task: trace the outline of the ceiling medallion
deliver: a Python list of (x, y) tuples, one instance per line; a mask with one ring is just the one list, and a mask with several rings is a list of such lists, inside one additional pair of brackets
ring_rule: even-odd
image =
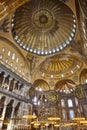
[(76, 30), (76, 20), (74, 15), (71, 9), (66, 5), (62, 2), (57, 0), (34, 0), (30, 1), (25, 4), (17, 9), (14, 14), (12, 18), (12, 34), (14, 39), (17, 43), (19, 45), (24, 49), (29, 52), (39, 55), (49, 55), (55, 53), (57, 53), (62, 50), (69, 45), (74, 38)]
[(33, 20), (33, 25), (40, 33), (45, 32), (47, 32), (55, 26), (54, 23), (53, 17), (54, 19), (52, 12), (46, 9), (42, 9), (40, 10), (39, 10), (33, 13), (32, 20), (33, 18), (32, 22)]

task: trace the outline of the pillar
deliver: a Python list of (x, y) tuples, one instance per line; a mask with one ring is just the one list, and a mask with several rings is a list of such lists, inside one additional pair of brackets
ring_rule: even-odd
[(18, 112), (18, 116), (21, 117), (23, 116), (23, 107), (24, 109), (23, 101), (20, 105)]
[(20, 94), (20, 91), (21, 83), (18, 83), (18, 94)]
[(3, 112), (2, 113), (2, 117), (1, 117), (3, 121), (2, 121), (0, 125), (0, 129), (2, 129), (3, 124), (6, 112), (7, 106), (8, 102), (9, 104), (9, 99), (7, 97), (4, 104)]
[(15, 86), (15, 85), (17, 82), (18, 81), (14, 81), (13, 90), (14, 92)]
[(8, 86), (7, 90), (11, 89), (10, 88), (10, 85), (12, 78), (10, 76)]
[(2, 84), (1, 87), (3, 87), (5, 80), (6, 76), (7, 77), (6, 73), (3, 78)]

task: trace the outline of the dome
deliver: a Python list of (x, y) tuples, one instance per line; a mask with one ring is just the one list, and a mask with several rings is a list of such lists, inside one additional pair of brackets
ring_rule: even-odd
[(76, 85), (72, 80), (66, 79), (67, 80), (62, 80), (57, 82), (54, 89), (59, 92), (62, 93), (66, 93), (66, 94), (70, 93), (74, 90)]
[(48, 55), (54, 53), (56, 53), (60, 51), (70, 44), (71, 42), (74, 38), (76, 30), (76, 22), (75, 17), (72, 11), (67, 5), (62, 2), (58, 0), (33, 0), (26, 3), (22, 6), (17, 9), (14, 14), (12, 18), (12, 34), (14, 39), (17, 43), (20, 46), (27, 51), (38, 55)]
[(47, 82), (41, 79), (37, 79), (39, 80), (34, 81), (33, 85), (35, 89), (35, 90), (40, 91), (48, 91), (49, 90), (49, 86)]

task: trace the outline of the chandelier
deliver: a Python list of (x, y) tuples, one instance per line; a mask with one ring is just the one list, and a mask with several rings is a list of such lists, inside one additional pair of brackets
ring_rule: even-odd
[(69, 129), (76, 129), (78, 125), (79, 127), (79, 125), (82, 126), (87, 125), (87, 120), (83, 117), (76, 117), (71, 120), (73, 121), (62, 121), (60, 117), (56, 116), (52, 116), (48, 117), (47, 118), (46, 120), (42, 119), (44, 120), (39, 120), (39, 117), (31, 114), (29, 115), (23, 115), (23, 117), (21, 118), (14, 118), (11, 120), (16, 121), (17, 121), (16, 124), (14, 122), (13, 125), (12, 125), (15, 130), (16, 127), (16, 130), (18, 130), (22, 128), (30, 129), (33, 130), (35, 127), (35, 129), (39, 128), (37, 129), (41, 130), (45, 128), (47, 130), (50, 128), (51, 130), (55, 130), (55, 128), (58, 128), (62, 130), (64, 129), (68, 130)]

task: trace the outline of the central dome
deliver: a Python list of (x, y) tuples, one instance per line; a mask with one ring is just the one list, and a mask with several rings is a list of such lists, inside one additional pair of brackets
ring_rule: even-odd
[(75, 17), (71, 9), (66, 5), (62, 2), (58, 0), (33, 0), (31, 1), (30, 1), (25, 4), (17, 9), (14, 14), (12, 18), (12, 34), (15, 41), (24, 49), (29, 52), (34, 53), (40, 55), (48, 55), (54, 53), (56, 53), (68, 46), (73, 39), (75, 35), (76, 29), (76, 22)]

